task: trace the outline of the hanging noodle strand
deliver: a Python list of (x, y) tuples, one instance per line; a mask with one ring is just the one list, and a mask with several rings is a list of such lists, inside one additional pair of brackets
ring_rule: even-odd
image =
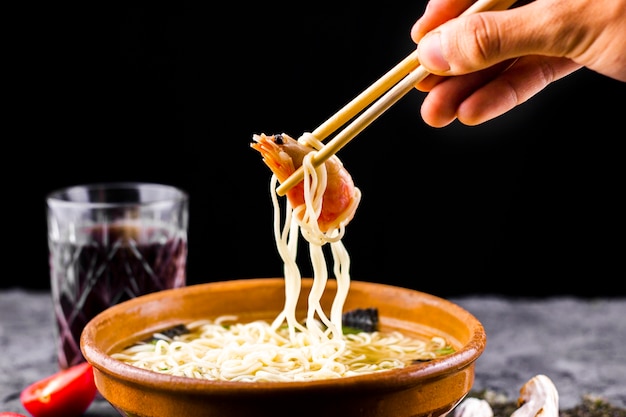
[[(211, 320), (203, 320), (187, 324), (190, 333), (171, 338), (161, 335), (155, 343), (139, 343), (112, 355), (116, 359), (130, 363), (138, 367), (167, 374), (212, 380), (239, 381), (303, 381), (345, 377), (405, 367), (413, 361), (435, 358), (440, 350), (447, 347), (445, 340), (438, 337), (420, 339), (408, 337), (397, 331), (348, 334), (342, 332), (342, 314), (350, 285), (350, 257), (341, 240), (345, 232), (345, 221), (323, 233), (317, 224), (328, 179), (325, 164), (313, 168), (310, 152), (303, 159), (305, 204), (298, 207), (291, 207), (289, 200), (285, 200), (284, 222), (281, 216), (281, 205), (276, 192), (278, 180), (274, 174), (270, 180), (270, 191), (274, 212), (274, 232), (277, 249), (284, 265), (285, 287), (285, 300), (283, 309), (271, 323), (264, 321), (240, 323), (235, 316), (224, 316)], [(296, 309), (301, 290), (301, 274), (296, 260), (300, 235), (307, 241), (313, 272), (313, 283), (308, 296), (308, 308), (304, 323), (297, 320)], [(329, 276), (324, 248), (328, 243), (333, 263), (332, 269), (337, 288), (329, 316), (322, 309), (321, 301)], [(319, 150), (320, 142), (310, 134), (305, 134), (298, 140)], [(360, 200), (360, 192), (357, 188), (353, 204), (349, 209), (353, 211)]]

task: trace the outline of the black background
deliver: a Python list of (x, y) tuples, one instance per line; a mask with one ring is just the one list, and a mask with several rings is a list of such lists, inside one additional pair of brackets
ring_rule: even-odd
[[(178, 2), (45, 4), (14, 12), (3, 66), (9, 70), (3, 160), (4, 271), (0, 286), (48, 289), (45, 195), (56, 188), (81, 183), (108, 181), (149, 181), (179, 185), (191, 195), (188, 273), (189, 284), (228, 279), (282, 275), (282, 265), (274, 246), (268, 169), (249, 145), (253, 133), (288, 133), (295, 137), (310, 132), (414, 49), (409, 28), (424, 10), (425, 1), (394, 1), (366, 6), (356, 1), (335, 2), (239, 3), (192, 5)], [(424, 94), (413, 90), (338, 154), (364, 196), (343, 241), (352, 258), (351, 279), (397, 284), (447, 297), (473, 293), (536, 296), (571, 294), (589, 297), (623, 295), (623, 134), (625, 85), (584, 69), (554, 84), (510, 113), (476, 128), (456, 124), (440, 129), (428, 128), (418, 114)]]

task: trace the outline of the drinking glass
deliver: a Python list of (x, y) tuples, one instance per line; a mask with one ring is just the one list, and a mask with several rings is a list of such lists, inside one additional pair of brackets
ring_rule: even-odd
[(46, 198), (51, 289), (56, 325), (57, 360), (61, 370), (84, 361), (80, 348), (80, 335), (86, 323), (96, 315), (112, 305), (147, 293), (184, 286), (186, 282), (187, 243), (189, 200), (187, 193), (176, 187), (163, 184), (125, 182), (76, 185), (51, 192)]

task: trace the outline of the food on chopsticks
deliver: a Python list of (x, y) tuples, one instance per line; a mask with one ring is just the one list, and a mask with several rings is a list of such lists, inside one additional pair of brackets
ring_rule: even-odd
[(310, 166), (310, 161), (311, 152), (322, 146), (313, 135), (305, 133), (299, 140), (295, 140), (286, 133), (273, 135), (257, 134), (253, 135), (252, 148), (259, 151), (264, 161), (276, 177), (279, 182), (283, 182), (298, 168), (303, 164), (308, 174), (303, 181), (291, 189), (286, 194), (296, 215), (300, 220), (301, 226), (318, 227), (321, 232), (326, 232), (332, 229), (341, 229), (352, 220), (361, 197), (360, 190), (356, 188), (350, 175), (337, 156), (331, 156), (318, 170)]
[[(272, 173), (270, 180), (271, 198), (274, 210), (274, 236), (277, 249), (283, 262), (285, 289), (285, 301), (282, 311), (271, 321), (240, 322), (237, 316), (223, 316), (184, 324), (186, 329), (176, 328), (173, 336), (163, 333), (113, 354), (115, 358), (142, 368), (173, 375), (228, 381), (304, 381), (337, 378), (401, 368), (417, 362), (427, 361), (454, 351), (443, 337), (411, 337), (398, 331), (381, 331), (378, 327), (378, 312), (375, 305), (343, 313), (350, 286), (350, 257), (342, 242), (346, 226), (353, 218), (361, 196), (350, 175), (336, 155), (315, 168), (311, 160), (314, 151), (322, 145), (309, 133), (296, 140), (285, 134), (269, 136), (262, 134), (253, 136), (252, 148), (260, 152)], [(308, 303), (305, 317), (299, 317), (296, 310), (301, 288), (301, 273), (296, 260), (300, 236), (306, 240), (313, 272), (313, 283), (307, 298)], [(300, 166), (304, 167), (304, 180), (288, 192), (285, 199), (279, 200), (276, 191), (278, 181), (284, 180)], [(332, 270), (337, 289), (328, 312), (323, 310), (321, 300)], [(332, 255), (332, 268), (328, 268), (327, 251)]]
[[(324, 145), (311, 134), (306, 132), (297, 141), (284, 133), (276, 135), (254, 134), (251, 147), (259, 152), (272, 173), (270, 180), (271, 197), (274, 210), (274, 234), (276, 246), (283, 262), (286, 288), (286, 297), (284, 309), (274, 322), (274, 328), (285, 321), (293, 339), (297, 330), (311, 335), (317, 343), (329, 340), (330, 334), (337, 340), (342, 340), (342, 313), (350, 283), (350, 257), (342, 241), (346, 226), (353, 218), (361, 197), (360, 190), (355, 186), (351, 176), (335, 154), (319, 167), (314, 167), (311, 159), (315, 151)], [(313, 284), (308, 298), (309, 306), (304, 326), (298, 323), (295, 310), (300, 290), (301, 275), (297, 262), (297, 253), (299, 234), (308, 242), (309, 256), (313, 271)], [(325, 251), (326, 244), (330, 248), (337, 289), (329, 316), (323, 311), (320, 302), (329, 274)], [(275, 191), (279, 181), (283, 181), (302, 165), (304, 169), (304, 180), (287, 192), (286, 203), (282, 206)], [(319, 330), (318, 321), (324, 326), (324, 332)], [(279, 214), (284, 206), (284, 220)]]

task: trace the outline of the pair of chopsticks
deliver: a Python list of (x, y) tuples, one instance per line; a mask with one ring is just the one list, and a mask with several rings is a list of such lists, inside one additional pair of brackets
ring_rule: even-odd
[[(358, 134), (401, 98), (414, 88), (415, 85), (430, 75), (419, 63), (417, 56), (417, 49), (399, 63), (312, 132), (314, 137), (321, 141), (350, 120), (371, 103), (375, 102), (324, 146), (312, 155), (311, 162), (314, 167), (318, 167), (342, 148)], [(505, 10), (512, 6), (517, 0), (479, 0), (462, 13), (461, 16), (492, 10)], [(288, 190), (304, 179), (303, 167), (300, 167), (276, 188), (277, 195), (284, 196)]]

